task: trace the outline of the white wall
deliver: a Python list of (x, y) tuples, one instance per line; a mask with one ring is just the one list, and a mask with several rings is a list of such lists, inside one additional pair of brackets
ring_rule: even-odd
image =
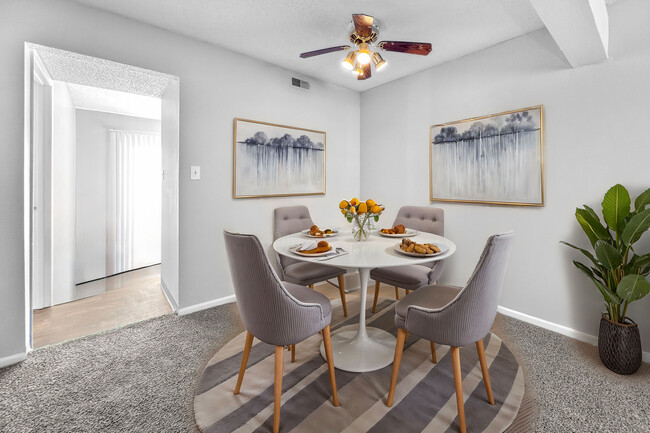
[(66, 82), (53, 81), (52, 163), (51, 179), (52, 197), (52, 294), (52, 303), (57, 304), (72, 300), (74, 291), (75, 229), (75, 111)]
[(161, 225), (162, 229), (161, 240), (161, 285), (174, 311), (178, 309), (179, 301), (179, 191), (178, 185), (179, 181), (179, 134), (180, 104), (179, 83), (176, 79), (171, 81), (161, 98), (161, 109), (162, 123), (161, 127), (162, 167), (163, 174), (162, 191)]
[[(457, 252), (449, 261), (443, 276), (444, 282), (461, 285), (465, 283), (477, 261), (486, 238), (491, 234), (513, 228), (517, 234), (502, 302), (505, 307), (594, 335), (598, 332), (599, 316), (604, 306), (597, 290), (570, 262), (581, 257), (557, 242), (563, 240), (587, 246), (588, 242), (574, 218), (575, 208), (585, 203), (598, 210), (605, 191), (616, 183), (625, 184), (634, 196), (650, 186), (648, 167), (650, 160), (649, 140), (646, 127), (650, 113), (648, 98), (650, 94), (650, 28), (646, 22), (650, 12), (650, 1), (628, 0), (610, 8), (610, 62), (571, 70), (547, 30), (540, 30), (457, 60), (362, 93), (361, 193), (386, 203), (388, 212), (381, 219), (389, 225), (401, 205), (429, 205), (428, 170), (429, 125), (542, 104), (545, 109), (546, 206), (542, 208), (511, 207), (464, 204), (431, 203), (445, 210), (445, 234), (459, 246)], [(644, 351), (650, 351), (650, 300), (650, 296), (630, 306), (628, 313), (640, 326)], [(650, 233), (639, 244), (639, 251), (650, 252)], [(395, 158), (386, 158), (387, 154), (400, 155)]]
[(109, 130), (118, 130), (160, 133), (161, 120), (149, 119), (104, 112), (76, 109), (76, 161), (76, 249), (75, 280), (77, 284), (106, 276), (114, 272), (107, 270), (107, 232), (109, 223), (107, 219), (108, 187), (108, 152), (110, 141)]
[[(23, 234), (23, 95), (24, 41), (32, 42), (168, 73), (180, 77), (180, 244), (179, 307), (186, 307), (233, 294), (221, 232), (226, 229), (257, 233), (269, 247), (272, 237), (272, 210), (278, 205), (306, 204), (319, 224), (343, 224), (337, 206), (341, 198), (357, 195), (360, 189), (359, 172), (359, 111), (360, 97), (358, 93), (312, 79), (310, 92), (290, 87), (290, 78), (295, 75), (290, 71), (134, 21), (67, 1), (53, 0), (5, 0), (0, 3), (0, 107), (0, 218), (0, 295), (0, 358), (24, 351), (25, 316)], [(234, 116), (327, 131), (327, 196), (232, 200), (232, 142)], [(201, 165), (201, 181), (190, 181), (190, 165)]]

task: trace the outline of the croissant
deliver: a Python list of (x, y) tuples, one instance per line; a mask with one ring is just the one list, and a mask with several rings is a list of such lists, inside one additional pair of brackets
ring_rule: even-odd
[(316, 248), (314, 249), (309, 250), (305, 250), (299, 251), (302, 253), (309, 254), (313, 254), (330, 251), (332, 247), (325, 241), (319, 241)]
[(318, 226), (314, 225), (313, 224), (310, 228), (310, 235), (315, 236), (323, 236), (323, 232), (320, 230)]

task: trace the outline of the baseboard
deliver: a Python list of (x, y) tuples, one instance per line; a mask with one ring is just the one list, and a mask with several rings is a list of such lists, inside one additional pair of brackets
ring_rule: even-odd
[(25, 353), (19, 353), (17, 354), (1, 358), (0, 359), (0, 368), (6, 367), (23, 361), (27, 358), (27, 354)]
[(173, 312), (176, 312), (178, 309), (178, 305), (176, 301), (171, 294), (165, 283), (161, 277), (161, 285), (163, 293), (171, 307)]
[[(563, 335), (597, 346), (598, 340), (597, 336), (596, 336), (561, 325), (536, 317), (501, 306), (498, 307), (498, 312), (505, 315)], [(642, 358), (644, 362), (650, 362), (650, 352), (642, 352)]]
[(187, 307), (183, 307), (176, 310), (176, 313), (180, 316), (189, 314), (206, 309), (225, 304), (234, 302), (236, 301), (235, 294), (197, 304)]

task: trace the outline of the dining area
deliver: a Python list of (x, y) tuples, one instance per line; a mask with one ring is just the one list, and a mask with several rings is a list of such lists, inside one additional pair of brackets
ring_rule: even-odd
[(371, 199), (362, 202), (355, 198), (339, 203), (339, 210), (352, 227), (330, 227), (315, 224), (307, 206), (282, 206), (273, 210), (273, 243), (265, 249), (256, 233), (223, 232), (239, 313), (246, 331), (228, 343), (211, 358), (200, 380), (195, 398), (195, 417), (201, 431), (297, 431), (461, 431), (503, 431), (512, 422), (523, 397), (523, 373), (514, 356), (497, 336), (490, 332), (497, 311), (514, 233), (500, 233), (489, 237), (474, 271), (464, 287), (440, 284), (446, 263), (459, 247), (444, 235), (444, 212), (440, 207), (403, 205), (398, 211), (392, 226), (378, 220), (385, 208)]

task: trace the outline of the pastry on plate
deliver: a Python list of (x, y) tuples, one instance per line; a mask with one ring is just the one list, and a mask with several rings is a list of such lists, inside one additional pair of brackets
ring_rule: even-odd
[[(325, 241), (319, 241), (315, 248), (311, 248), (311, 246), (306, 247), (309, 249), (298, 249), (297, 251), (304, 254), (313, 254), (325, 252), (330, 251), (332, 247)], [(305, 246), (304, 244), (303, 247)]]
[(404, 234), (406, 233), (406, 229), (404, 225), (403, 224), (399, 224), (395, 226), (396, 227), (381, 230), (381, 233), (394, 235), (395, 234)]
[(309, 233), (311, 236), (322, 237), (325, 235), (333, 234), (335, 232), (334, 231), (330, 229), (326, 229), (322, 230), (316, 225), (312, 225), (310, 228)]
[(400, 250), (410, 253), (415, 253), (423, 255), (428, 255), (442, 252), (441, 251), (440, 248), (435, 245), (431, 243), (420, 244), (413, 241), (409, 239), (403, 239), (400, 245)]

